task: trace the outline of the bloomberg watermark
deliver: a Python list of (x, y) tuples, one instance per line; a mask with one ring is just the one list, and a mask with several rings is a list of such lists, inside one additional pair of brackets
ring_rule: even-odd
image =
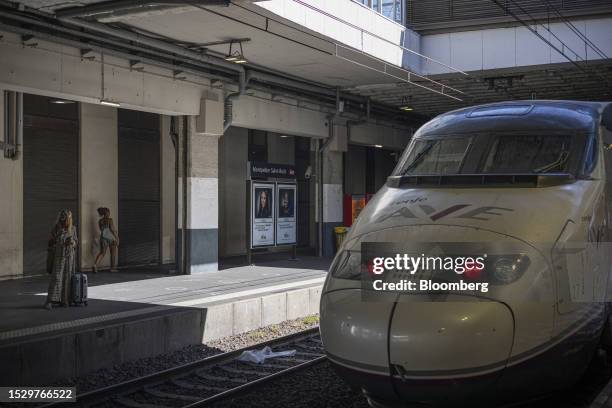
[(612, 242), (602, 242), (528, 243), (517, 240), (482, 242), (362, 242), (358, 248), (346, 249), (332, 268), (332, 276), (339, 278), (361, 280), (362, 294), (365, 301), (478, 301), (525, 302), (553, 304), (560, 304), (567, 308), (580, 303), (612, 302)]
[[(406, 273), (413, 275), (434, 272), (449, 272), (459, 275), (467, 274), (471, 279), (484, 270), (487, 255), (477, 256), (427, 256), (423, 253), (417, 256), (413, 256), (405, 253), (397, 253), (393, 256), (375, 256), (367, 265), (367, 270), (373, 275), (381, 277), (387, 272)], [(440, 291), (479, 291), (483, 293), (488, 293), (488, 282), (469, 282), (462, 279), (456, 282), (440, 282), (429, 279), (418, 279), (418, 281), (403, 279), (388, 282), (381, 279), (373, 279), (372, 288), (376, 291), (405, 291), (412, 292), (421, 291), (425, 292)]]

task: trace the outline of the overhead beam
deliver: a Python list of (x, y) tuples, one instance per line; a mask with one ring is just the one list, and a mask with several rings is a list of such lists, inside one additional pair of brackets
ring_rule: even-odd
[(195, 44), (194, 47), (201, 48), (206, 48), (211, 46), (229, 44), (248, 42), (251, 41), (251, 38), (235, 38), (237, 39), (232, 39), (216, 41), (212, 42)]
[(92, 17), (98, 15), (124, 11), (129, 10), (147, 11), (147, 8), (162, 6), (175, 6), (195, 4), (203, 6), (229, 6), (231, 0), (203, 0), (191, 2), (183, 0), (165, 0), (161, 1), (141, 0), (115, 0), (93, 4), (85, 6), (67, 8), (56, 11), (55, 13), (58, 18), (87, 17)]

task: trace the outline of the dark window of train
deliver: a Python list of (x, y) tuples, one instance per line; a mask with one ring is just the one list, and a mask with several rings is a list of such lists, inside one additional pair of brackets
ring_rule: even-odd
[(567, 135), (507, 135), (498, 137), (489, 152), (484, 168), (485, 173), (522, 173), (526, 172), (545, 173), (569, 171), (569, 167), (572, 142), (571, 137)]

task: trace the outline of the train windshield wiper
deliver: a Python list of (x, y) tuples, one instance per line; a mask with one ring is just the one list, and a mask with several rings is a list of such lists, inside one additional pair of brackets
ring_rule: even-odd
[(569, 157), (569, 152), (566, 150), (562, 150), (564, 151), (561, 151), (558, 158), (554, 161), (548, 164), (538, 168), (531, 170), (535, 173), (540, 173), (549, 171), (557, 167), (561, 167), (567, 160)]
[(402, 171), (401, 176), (406, 175), (409, 171), (413, 169), (417, 166), (422, 162), (426, 155), (438, 142), (439, 141), (432, 141), (429, 145), (424, 148), (421, 152), (416, 155), (412, 163), (411, 163)]

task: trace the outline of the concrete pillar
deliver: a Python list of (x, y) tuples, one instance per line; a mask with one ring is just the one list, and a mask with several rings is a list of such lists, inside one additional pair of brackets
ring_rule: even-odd
[[(80, 103), (80, 221), (81, 268), (90, 269), (100, 246), (97, 207), (106, 207), (110, 209), (115, 226), (119, 227), (118, 210), (118, 131), (117, 112), (116, 108), (101, 105)], [(99, 266), (105, 267), (110, 265), (110, 255), (108, 254)]]
[(161, 255), (162, 263), (167, 264), (175, 263), (175, 239), (177, 226), (176, 225), (175, 203), (176, 199), (176, 151), (170, 135), (170, 128), (171, 116), (161, 116), (160, 148), (161, 152), (161, 216)]
[[(20, 152), (15, 160), (4, 157), (4, 152), (0, 148), (0, 209), (0, 264), (0, 279), (19, 277), (23, 275), (23, 164), (22, 156)], [(4, 90), (0, 89), (0, 140), (5, 141), (4, 128), (4, 121), (8, 119), (4, 117)], [(19, 145), (19, 151), (23, 148)]]
[(196, 132), (196, 117), (188, 117), (187, 146), (186, 214), (185, 236), (187, 273), (197, 273), (218, 270), (219, 187), (218, 174), (218, 157), (219, 135)]
[[(323, 235), (322, 240), (323, 252), (323, 256), (329, 257), (333, 255), (335, 246), (334, 227), (341, 226), (343, 221), (343, 161), (342, 159), (343, 151), (339, 151), (334, 148), (328, 148), (323, 153), (322, 163), (323, 167)], [(346, 133), (346, 127), (335, 125), (333, 138), (345, 137)], [(334, 146), (333, 140), (330, 146)]]
[(221, 256), (229, 256), (244, 255), (246, 251), (246, 217), (247, 213), (246, 194), (246, 182), (248, 151), (248, 129), (236, 127), (230, 127), (220, 139), (219, 150), (219, 240), (219, 250)]

